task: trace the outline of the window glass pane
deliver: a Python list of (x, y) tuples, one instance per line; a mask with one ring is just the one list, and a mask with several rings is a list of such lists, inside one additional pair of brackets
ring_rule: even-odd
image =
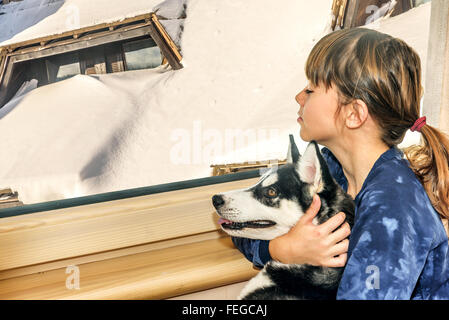
[(152, 39), (144, 39), (123, 44), (123, 46), (127, 68), (129, 70), (136, 70), (141, 69), (154, 68), (161, 65), (162, 59), (161, 55), (160, 50), (157, 46)]
[(415, 0), (415, 6), (418, 6), (431, 1), (432, 0)]
[(58, 55), (51, 57), (46, 60), (47, 71), (50, 84), (52, 82), (60, 81), (81, 73), (79, 58), (78, 53), (74, 52), (75, 53), (70, 53)]
[(80, 63), (78, 62), (62, 65), (59, 66), (58, 72), (56, 76), (56, 81), (59, 81), (75, 75), (80, 74)]

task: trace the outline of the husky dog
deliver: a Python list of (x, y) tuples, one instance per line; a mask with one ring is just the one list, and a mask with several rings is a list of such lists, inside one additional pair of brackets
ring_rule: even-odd
[[(232, 236), (256, 239), (270, 240), (288, 232), (311, 205), (314, 194), (318, 194), (321, 200), (321, 207), (313, 222), (320, 225), (338, 212), (345, 212), (346, 220), (352, 229), (355, 208), (353, 200), (338, 184), (332, 177), (316, 142), (310, 142), (301, 157), (291, 134), (290, 142), (287, 155), (287, 163), (279, 168), (273, 167), (262, 176), (256, 185), (249, 188), (231, 191), (214, 195), (211, 200), (220, 218), (218, 222), (223, 230)], [(343, 268), (330, 268), (318, 266), (293, 264), (285, 264), (272, 260), (248, 283), (240, 294), (238, 299), (335, 299), (339, 283), (343, 272)]]

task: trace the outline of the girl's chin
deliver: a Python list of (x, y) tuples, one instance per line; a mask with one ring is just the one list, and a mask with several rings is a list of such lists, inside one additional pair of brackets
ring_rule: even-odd
[(306, 130), (301, 126), (299, 133), (301, 139), (305, 142), (309, 142), (313, 140), (315, 140), (314, 138), (307, 134)]
[(300, 133), (299, 131), (300, 136), (303, 141), (307, 141), (307, 138), (305, 134), (303, 129), (302, 128), (301, 126)]

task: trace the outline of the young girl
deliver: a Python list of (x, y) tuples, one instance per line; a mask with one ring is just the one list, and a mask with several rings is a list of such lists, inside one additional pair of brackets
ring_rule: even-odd
[[(310, 84), (298, 94), (300, 135), (304, 141), (314, 140), (325, 147), (322, 152), (336, 181), (354, 198), (356, 206), (355, 222), (351, 231), (347, 225), (340, 226), (343, 221), (342, 212), (320, 226), (311, 223), (320, 205), (317, 195), (308, 211), (288, 233), (270, 241), (233, 238), (234, 243), (254, 265), (261, 266), (271, 259), (286, 263), (310, 264), (334, 267), (345, 266), (336, 299), (449, 299), (449, 262), (448, 239), (441, 219), (449, 218), (449, 139), (443, 133), (427, 124), (419, 111), (422, 94), (420, 57), (403, 41), (370, 29), (356, 28), (336, 31), (325, 36), (313, 47), (306, 64), (306, 74)], [(424, 144), (407, 148), (403, 153), (397, 147), (409, 129), (421, 133)]]

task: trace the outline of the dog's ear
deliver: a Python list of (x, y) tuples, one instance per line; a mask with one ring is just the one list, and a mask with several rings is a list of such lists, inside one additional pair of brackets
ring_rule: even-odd
[(300, 157), (300, 155), (297, 147), (295, 143), (294, 138), (292, 134), (290, 134), (289, 137), (289, 145), (287, 155), (287, 163), (297, 163)]
[(322, 169), (321, 165), (320, 160), (321, 155), (318, 146), (315, 141), (311, 141), (308, 145), (297, 166), (298, 173), (302, 181), (312, 185), (312, 194), (320, 192), (323, 188), (323, 182)]

